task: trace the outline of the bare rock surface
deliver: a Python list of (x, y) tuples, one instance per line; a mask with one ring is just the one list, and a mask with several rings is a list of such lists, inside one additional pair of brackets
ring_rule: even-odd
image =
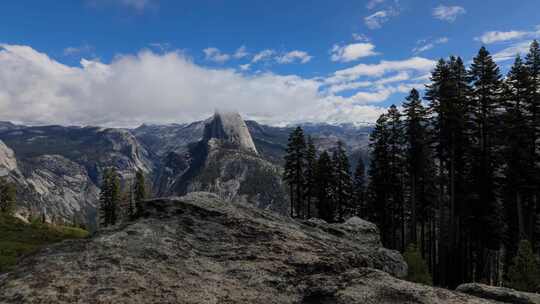
[(244, 204), (232, 204), (218, 199), (216, 195), (205, 193), (193, 193), (181, 198), (158, 199), (147, 201), (143, 219), (101, 231), (91, 239), (65, 242), (53, 246), (23, 260), (14, 272), (0, 275), (0, 303), (290, 303), (496, 303), (459, 293), (406, 282), (378, 269), (389, 271), (395, 275), (403, 275), (406, 266), (399, 254), (381, 248), (376, 227), (356, 218), (342, 225), (313, 221), (300, 222)]
[(475, 283), (466, 283), (468, 284), (463, 284), (457, 287), (457, 291), (468, 294), (483, 298), (495, 300), (506, 303), (525, 304), (540, 304), (540, 294), (517, 291), (513, 289), (501, 287), (491, 286), (483, 284)]

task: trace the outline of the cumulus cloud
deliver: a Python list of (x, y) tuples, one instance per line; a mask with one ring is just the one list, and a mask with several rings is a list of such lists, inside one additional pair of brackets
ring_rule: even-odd
[(446, 37), (442, 37), (433, 40), (427, 39), (420, 40), (417, 42), (417, 46), (412, 50), (414, 54), (418, 54), (434, 48), (436, 45), (440, 44), (444, 44), (448, 42), (450, 40)]
[(450, 22), (454, 22), (460, 14), (461, 15), (462, 15), (466, 13), (466, 9), (460, 6), (449, 6), (439, 5), (438, 7), (434, 8), (432, 14), (434, 18), (445, 21)]
[(331, 50), (331, 60), (333, 61), (348, 62), (356, 60), (364, 57), (373, 56), (379, 54), (374, 51), (375, 45), (368, 43), (356, 43), (343, 46), (335, 44)]
[(134, 55), (117, 56), (109, 63), (83, 59), (80, 66), (65, 65), (28, 46), (0, 44), (0, 119), (33, 124), (55, 123), (62, 124), (120, 126), (134, 126), (144, 122), (153, 123), (188, 122), (208, 117), (216, 108), (238, 110), (247, 118), (274, 125), (306, 121), (347, 122), (374, 121), (384, 109), (368, 102), (380, 99), (384, 94), (398, 89), (392, 88), (359, 95), (352, 99), (323, 92), (324, 80), (308, 79), (293, 75), (279, 75), (272, 73), (245, 75), (232, 69), (215, 69), (197, 65), (181, 52), (155, 53), (149, 50), (144, 50)]
[(229, 60), (230, 59), (230, 55), (222, 53), (220, 50), (214, 47), (210, 47), (203, 50), (203, 51), (205, 55), (205, 59), (211, 61), (219, 63), (223, 63)]
[(286, 53), (276, 58), (276, 61), (281, 64), (286, 64), (290, 63), (299, 62), (303, 64), (308, 62), (313, 58), (308, 53), (304, 51), (295, 50)]

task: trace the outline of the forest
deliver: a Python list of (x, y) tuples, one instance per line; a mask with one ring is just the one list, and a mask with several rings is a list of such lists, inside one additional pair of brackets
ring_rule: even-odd
[(291, 133), (285, 158), (284, 178), (289, 188), (291, 217), (304, 218), (318, 217), (329, 222), (341, 222), (351, 216), (358, 216), (378, 224), (384, 246), (407, 253), (408, 248), (416, 248), (427, 267), (433, 285), (454, 288), (463, 282), (479, 282), (499, 286), (504, 285), (523, 290), (537, 291), (540, 283), (538, 271), (538, 254), (540, 250), (540, 139), (540, 48), (537, 41), (533, 41), (527, 54), (518, 56), (505, 76), (486, 48), (482, 47), (468, 66), (457, 56), (439, 60), (423, 93), (413, 88), (401, 106), (392, 105), (377, 121), (370, 138), (370, 160), (366, 165), (360, 160), (352, 174), (344, 145), (340, 142), (332, 152), (318, 152), (311, 138), (306, 139), (300, 126)]

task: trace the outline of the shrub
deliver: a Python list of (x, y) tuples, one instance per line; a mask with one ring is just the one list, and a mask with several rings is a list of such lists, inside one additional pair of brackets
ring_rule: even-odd
[(409, 281), (428, 285), (432, 285), (432, 278), (428, 268), (427, 263), (423, 259), (419, 250), (415, 244), (410, 244), (404, 253), (404, 258), (408, 266), (408, 274), (406, 278)]
[(519, 244), (518, 251), (515, 257), (513, 258), (508, 271), (507, 278), (508, 276), (507, 286), (514, 289), (524, 291), (533, 292), (537, 291), (540, 284), (540, 275), (538, 261), (538, 257), (533, 252), (531, 244), (528, 240), (521, 240)]

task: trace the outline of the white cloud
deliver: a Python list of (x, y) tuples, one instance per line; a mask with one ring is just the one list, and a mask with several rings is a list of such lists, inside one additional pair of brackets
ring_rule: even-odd
[(363, 42), (368, 42), (370, 41), (369, 37), (368, 37), (364, 34), (353, 33), (353, 35), (352, 33), (353, 40)]
[(94, 51), (94, 47), (86, 43), (80, 46), (74, 46), (68, 47), (63, 50), (63, 54), (66, 56), (73, 56), (77, 55), (90, 53)]
[(93, 7), (104, 5), (108, 5), (112, 4), (114, 5), (118, 5), (141, 12), (147, 9), (156, 8), (158, 7), (158, 0), (86, 0), (86, 3)]
[(375, 47), (372, 43), (355, 43), (347, 45), (344, 46), (334, 45), (331, 51), (331, 60), (333, 61), (348, 62), (356, 60), (364, 57), (373, 56), (379, 54), (374, 51)]
[(246, 57), (249, 55), (245, 46), (242, 46), (238, 48), (233, 55), (234, 58), (239, 59)]
[(450, 40), (446, 37), (442, 37), (434, 40), (420, 40), (417, 42), (417, 46), (412, 50), (414, 54), (418, 54), (428, 50), (433, 49), (436, 45), (440, 44), (444, 44), (448, 42)]
[(230, 55), (222, 53), (221, 52), (220, 50), (214, 47), (210, 47), (203, 50), (203, 51), (205, 55), (205, 59), (211, 61), (219, 63), (223, 63), (229, 60), (230, 59)]
[(308, 53), (304, 51), (294, 50), (280, 56), (276, 58), (276, 61), (281, 64), (285, 64), (292, 63), (296, 61), (298, 61), (303, 64), (308, 62), (313, 58)]
[(375, 12), (375, 13), (364, 18), (364, 22), (366, 26), (370, 29), (376, 29), (381, 28), (383, 23), (384, 23), (389, 20), (389, 15), (388, 11), (384, 10), (383, 10)]
[(530, 45), (532, 41), (522, 41), (524, 42), (519, 42), (512, 45), (504, 49), (497, 52), (492, 55), (493, 59), (497, 62), (501, 62), (515, 59), (516, 55), (520, 54), (523, 55), (527, 53), (529, 51)]
[(247, 63), (249, 64), (245, 64), (239, 65), (240, 70), (242, 71), (246, 71), (250, 69), (251, 64)]
[(517, 39), (525, 37), (529, 34), (529, 32), (519, 31), (505, 31), (507, 32), (499, 31), (490, 31), (485, 33), (481, 36), (474, 39), (480, 41), (485, 44), (491, 44), (493, 43), (505, 41)]
[(374, 8), (380, 4), (384, 3), (386, 1), (384, 0), (370, 0), (366, 5), (367, 8), (370, 9), (370, 10)]
[(434, 18), (441, 20), (449, 22), (454, 22), (458, 16), (466, 13), (466, 11), (463, 7), (459, 6), (449, 6), (439, 5), (438, 7), (434, 8), (432, 13)]
[[(197, 65), (181, 52), (155, 53), (149, 50), (142, 51), (135, 55), (119, 55), (109, 63), (82, 59), (80, 67), (67, 66), (28, 46), (0, 44), (0, 119), (33, 124), (44, 124), (48, 123), (85, 125), (132, 126), (145, 122), (152, 123), (188, 122), (205, 118), (212, 114), (215, 108), (238, 110), (247, 118), (274, 125), (305, 121), (322, 122), (347, 122), (374, 121), (384, 110), (382, 106), (364, 104), (380, 98), (357, 95), (355, 99), (347, 98), (323, 92), (324, 81), (293, 75), (278, 75), (271, 73), (245, 75), (233, 69), (215, 69)], [(395, 87), (383, 89), (391, 93), (399, 88)]]
[(333, 84), (343, 83), (357, 80), (360, 77), (380, 77), (388, 73), (404, 71), (410, 71), (423, 74), (432, 70), (435, 65), (435, 61), (420, 57), (413, 57), (405, 60), (395, 61), (388, 61), (384, 60), (376, 64), (359, 64), (353, 67), (336, 71), (332, 76), (326, 79), (326, 83)]
[(254, 63), (258, 62), (262, 60), (266, 60), (273, 56), (275, 53), (275, 51), (273, 50), (267, 49), (265, 50), (258, 52), (260, 53), (255, 54), (253, 58), (252, 59), (252, 63)]

